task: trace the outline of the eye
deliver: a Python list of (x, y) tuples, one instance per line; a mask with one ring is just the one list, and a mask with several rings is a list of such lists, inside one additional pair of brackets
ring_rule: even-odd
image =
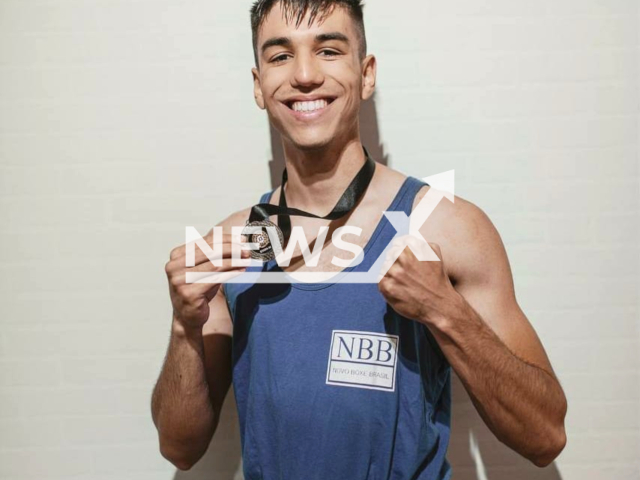
[(321, 50), (320, 53), (326, 54), (322, 56), (325, 56), (334, 57), (340, 55), (340, 53), (332, 50), (323, 49), (325, 50)]
[(285, 57), (291, 56), (288, 54), (280, 54), (271, 59), (270, 63), (279, 63), (285, 60), (287, 58)]

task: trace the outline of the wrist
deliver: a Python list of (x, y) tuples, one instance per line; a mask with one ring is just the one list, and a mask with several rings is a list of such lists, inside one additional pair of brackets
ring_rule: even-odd
[(188, 327), (182, 322), (174, 315), (172, 320), (171, 333), (176, 336), (189, 339), (195, 339), (202, 338), (202, 327)]
[(466, 301), (455, 289), (448, 300), (442, 303), (440, 308), (426, 312), (421, 318), (420, 321), (426, 325), (436, 329), (444, 333), (448, 331), (451, 325), (455, 324), (456, 320), (455, 319), (465, 315)]

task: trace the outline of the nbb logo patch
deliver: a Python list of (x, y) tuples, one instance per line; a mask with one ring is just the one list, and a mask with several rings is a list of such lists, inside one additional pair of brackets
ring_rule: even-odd
[(332, 336), (326, 382), (326, 384), (391, 391), (395, 391), (395, 377), (399, 336), (370, 332), (334, 330)]

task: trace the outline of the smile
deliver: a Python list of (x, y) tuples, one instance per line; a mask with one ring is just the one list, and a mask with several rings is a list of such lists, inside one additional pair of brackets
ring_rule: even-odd
[(290, 106), (291, 109), (298, 112), (310, 112), (323, 109), (330, 103), (327, 99), (321, 99), (314, 101), (303, 101), (305, 102), (297, 101), (293, 102)]
[(311, 101), (292, 101), (285, 103), (291, 113), (298, 119), (311, 119), (319, 116), (324, 113), (334, 100), (333, 98), (324, 98)]

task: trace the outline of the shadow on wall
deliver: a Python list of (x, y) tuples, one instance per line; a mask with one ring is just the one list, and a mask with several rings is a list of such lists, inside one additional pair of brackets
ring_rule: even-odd
[[(554, 462), (542, 470), (498, 441), (479, 415), (459, 378), (454, 372), (452, 376), (452, 423), (451, 438), (447, 456), (452, 467), (454, 480), (563, 480)], [(222, 410), (220, 424), (205, 456), (188, 472), (177, 471), (173, 480), (243, 480), (239, 430), (235, 398), (231, 387)], [(389, 157), (384, 151), (380, 138), (374, 97), (362, 105), (360, 117), (361, 140), (371, 155), (378, 162), (388, 166)], [(279, 186), (284, 165), (284, 156), (279, 133), (271, 127), (272, 158), (269, 162), (272, 189)]]

